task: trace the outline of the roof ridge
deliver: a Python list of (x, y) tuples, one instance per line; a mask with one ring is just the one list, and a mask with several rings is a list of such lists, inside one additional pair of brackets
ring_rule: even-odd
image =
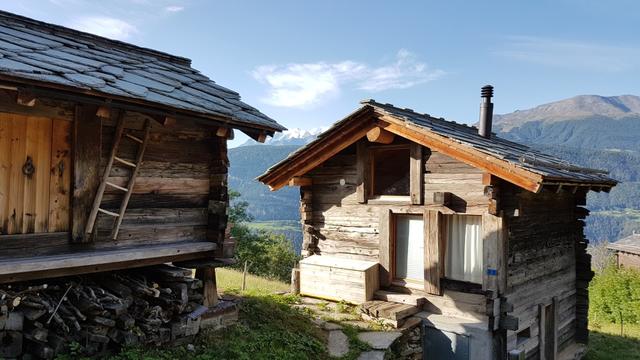
[(91, 41), (98, 42), (125, 50), (134, 50), (142, 54), (151, 56), (180, 65), (187, 66), (191, 66), (191, 59), (144, 47), (118, 40), (112, 39), (67, 27), (30, 18), (20, 15), (0, 10), (0, 21), (5, 20), (23, 24), (34, 25), (39, 27), (31, 30), (47, 30), (51, 32), (55, 32), (55, 35), (69, 35)]

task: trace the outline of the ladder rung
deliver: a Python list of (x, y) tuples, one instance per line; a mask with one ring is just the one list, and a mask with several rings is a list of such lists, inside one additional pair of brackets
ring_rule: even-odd
[(126, 137), (134, 141), (142, 144), (143, 142), (143, 140), (133, 135), (126, 133), (125, 132), (125, 137)]
[(100, 208), (98, 208), (98, 211), (107, 215), (114, 217), (119, 217), (119, 214), (113, 212)]
[(115, 160), (125, 165), (135, 168), (136, 166), (137, 165), (129, 161), (123, 159), (116, 156), (114, 156), (114, 160)]
[(120, 190), (126, 192), (128, 192), (128, 189), (112, 183), (108, 182), (106, 182), (106, 186), (107, 185)]

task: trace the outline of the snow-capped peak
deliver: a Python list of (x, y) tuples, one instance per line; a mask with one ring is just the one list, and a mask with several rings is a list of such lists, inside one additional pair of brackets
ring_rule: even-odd
[[(264, 144), (267, 145), (304, 145), (309, 143), (315, 139), (319, 134), (327, 130), (329, 127), (315, 127), (317, 128), (307, 129), (295, 128), (284, 131), (280, 133), (276, 133), (273, 137), (268, 137)], [(257, 142), (250, 140), (242, 145), (255, 145)]]

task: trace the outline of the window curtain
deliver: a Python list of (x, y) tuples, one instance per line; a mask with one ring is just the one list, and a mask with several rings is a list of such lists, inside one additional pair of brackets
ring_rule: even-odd
[(396, 220), (396, 261), (395, 278), (402, 279), (409, 279), (421, 281), (424, 279), (424, 223), (421, 215), (397, 215)]
[(445, 277), (450, 279), (476, 283), (482, 283), (483, 268), (483, 247), (481, 233), (481, 216), (459, 215), (451, 215), (447, 217), (447, 237), (445, 263)]

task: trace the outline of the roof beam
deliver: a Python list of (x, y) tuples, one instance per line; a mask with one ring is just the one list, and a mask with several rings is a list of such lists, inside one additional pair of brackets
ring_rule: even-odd
[(376, 125), (372, 118), (367, 116), (371, 113), (366, 112), (361, 116), (365, 116), (359, 121), (351, 121), (342, 126), (332, 129), (330, 132), (336, 136), (324, 136), (323, 141), (314, 143), (309, 148), (293, 157), (282, 171), (278, 171), (277, 167), (259, 178), (259, 180), (269, 186), (272, 191), (277, 190), (288, 184), (289, 180), (294, 177), (303, 175), (314, 168), (318, 166), (359, 139), (365, 137), (368, 131), (375, 127)]
[(381, 114), (378, 124), (386, 130), (445, 154), (480, 169), (492, 174), (532, 192), (537, 193), (542, 189), (542, 176), (530, 172), (519, 168), (506, 162), (495, 158), (489, 155), (462, 145), (455, 141), (446, 137), (427, 131), (421, 130), (415, 126), (409, 125), (404, 121), (385, 114)]
[(367, 132), (367, 138), (369, 142), (374, 142), (384, 144), (388, 144), (392, 143), (396, 135), (379, 127), (376, 127)]

